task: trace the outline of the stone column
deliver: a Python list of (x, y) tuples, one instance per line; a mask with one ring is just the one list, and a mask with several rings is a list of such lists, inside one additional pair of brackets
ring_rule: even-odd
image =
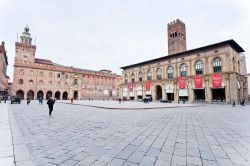
[(162, 88), (162, 99), (165, 99), (163, 100), (167, 99), (165, 87), (163, 85)]

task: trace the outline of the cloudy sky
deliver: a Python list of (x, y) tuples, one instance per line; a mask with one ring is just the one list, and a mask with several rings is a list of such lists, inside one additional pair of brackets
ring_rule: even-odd
[(250, 71), (250, 20), (250, 0), (188, 0), (190, 1), (177, 0), (75, 0), (0, 0), (0, 41), (5, 41), (9, 60), (8, 74), (12, 78), (14, 55), (15, 49), (14, 45), (17, 40), (17, 33), (20, 35), (23, 31), (24, 27), (28, 24), (30, 28), (30, 32), (37, 47), (36, 57), (48, 59), (60, 64), (94, 70), (109, 69), (121, 75), (120, 67), (131, 64), (167, 55), (167, 23), (168, 23), (178, 18), (186, 23), (187, 35), (187, 48), (191, 49), (221, 41), (230, 39), (234, 39), (246, 52), (248, 71)]

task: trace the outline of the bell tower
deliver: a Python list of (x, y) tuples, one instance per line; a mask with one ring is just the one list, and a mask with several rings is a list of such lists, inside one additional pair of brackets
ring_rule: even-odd
[(34, 45), (32, 45), (32, 39), (30, 34), (29, 31), (30, 30), (28, 26), (27, 25), (24, 29), (24, 31), (20, 37), (21, 41), (20, 42), (16, 42), (15, 45), (16, 54), (15, 59), (15, 63), (20, 63), (18, 62), (25, 63), (34, 63), (35, 61), (35, 56), (36, 46)]
[(186, 51), (186, 31), (185, 24), (181, 21), (178, 19), (168, 24), (168, 55), (174, 54)]

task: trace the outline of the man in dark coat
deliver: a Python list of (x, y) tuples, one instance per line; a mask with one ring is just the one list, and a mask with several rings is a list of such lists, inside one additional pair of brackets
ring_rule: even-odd
[(49, 109), (49, 113), (50, 117), (53, 110), (53, 106), (55, 102), (54, 98), (53, 100), (52, 97), (49, 97), (48, 101), (47, 102)]

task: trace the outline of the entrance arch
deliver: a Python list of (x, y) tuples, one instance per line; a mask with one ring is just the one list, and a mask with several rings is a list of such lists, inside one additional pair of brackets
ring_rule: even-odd
[(16, 94), (16, 96), (20, 98), (20, 99), (24, 99), (24, 92), (22, 90), (18, 90)]
[(162, 87), (160, 85), (156, 85), (155, 91), (156, 93), (156, 100), (161, 100), (162, 98)]
[(49, 96), (52, 97), (52, 92), (50, 91), (49, 90), (46, 94), (46, 100), (48, 100)]
[(29, 99), (34, 100), (34, 92), (31, 90), (29, 90), (27, 94), (27, 98), (31, 98)]
[(37, 98), (38, 100), (41, 96), (43, 100), (44, 96), (44, 92), (40, 90), (40, 92), (39, 90), (37, 94)]
[(65, 90), (65, 92), (63, 92), (63, 97), (62, 98), (63, 100), (67, 100), (68, 98), (68, 94)]
[(78, 99), (78, 91), (74, 91), (74, 98), (75, 100)]
[(60, 92), (58, 90), (55, 94), (55, 98), (58, 100), (60, 100)]

